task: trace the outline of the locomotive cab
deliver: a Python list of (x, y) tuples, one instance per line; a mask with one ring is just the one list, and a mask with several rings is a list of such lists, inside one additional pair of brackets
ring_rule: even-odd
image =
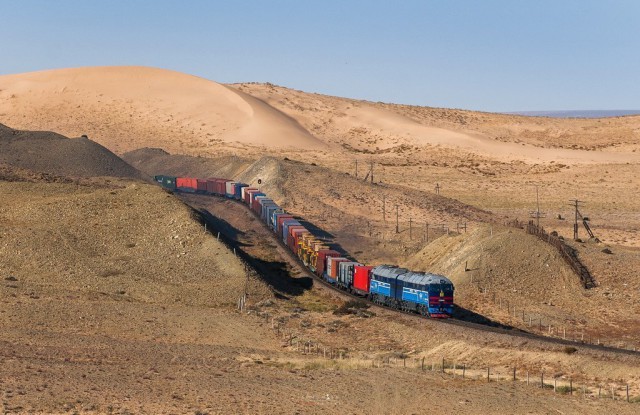
[(453, 298), (454, 286), (449, 280), (443, 277), (437, 278), (435, 282), (429, 285), (429, 303), (428, 308), (430, 316), (436, 318), (449, 318), (453, 313)]

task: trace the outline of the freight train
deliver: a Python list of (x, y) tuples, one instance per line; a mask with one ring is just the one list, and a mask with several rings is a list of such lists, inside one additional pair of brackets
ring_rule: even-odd
[(165, 188), (174, 191), (222, 196), (243, 202), (260, 218), (309, 270), (319, 277), (338, 288), (366, 298), (375, 303), (409, 312), (414, 312), (434, 318), (448, 318), (453, 314), (454, 306), (453, 300), (454, 286), (450, 280), (444, 276), (430, 273), (413, 272), (403, 268), (390, 265), (368, 266), (348, 258), (329, 246), (326, 241), (314, 235), (300, 221), (280, 207), (275, 202), (259, 189), (244, 183), (220, 178), (205, 179), (159, 175), (154, 177), (155, 181)]

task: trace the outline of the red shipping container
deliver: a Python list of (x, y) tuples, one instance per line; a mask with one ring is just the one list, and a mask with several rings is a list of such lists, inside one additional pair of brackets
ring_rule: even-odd
[(311, 233), (309, 231), (305, 229), (305, 231), (300, 233), (295, 233), (294, 235), (295, 241), (294, 241), (297, 248), (301, 247), (300, 246), (300, 241), (302, 241), (303, 236)]
[(302, 234), (304, 234), (309, 233), (307, 229), (303, 227), (301, 228), (294, 227), (294, 229), (290, 229), (290, 233), (288, 237), (288, 245), (291, 250), (295, 253), (297, 254), (299, 246), (298, 241)]
[(245, 203), (251, 207), (252, 197), (253, 194), (256, 193), (261, 192), (257, 189), (253, 189), (255, 190), (250, 190), (245, 192)]
[(295, 246), (294, 237), (294, 233), (297, 231), (308, 231), (301, 225), (293, 225), (288, 228), (287, 242), (287, 246), (295, 253), (297, 253), (297, 246)]
[(269, 199), (266, 195), (264, 196), (259, 196), (255, 197), (253, 201), (252, 208), (256, 213), (261, 214), (262, 208), (262, 200), (265, 199)]
[(326, 261), (327, 261), (327, 265), (326, 267), (328, 275), (333, 279), (336, 279), (338, 274), (339, 266), (338, 264), (341, 262), (350, 262), (350, 260), (346, 258), (338, 257), (328, 257)]
[(294, 215), (282, 215), (278, 216), (277, 230), (279, 235), (281, 235), (283, 231), (282, 229), (284, 221), (295, 218), (292, 216)]
[(186, 185), (188, 179), (187, 178), (177, 177), (176, 180), (176, 187), (179, 188), (184, 187), (188, 187), (187, 184)]
[(364, 266), (354, 265), (353, 285), (354, 289), (364, 294), (368, 294), (370, 289), (371, 271), (373, 267), (369, 266)]
[(220, 179), (219, 184), (219, 194), (222, 195), (226, 195), (226, 183), (232, 181), (228, 179)]
[(197, 180), (194, 178), (177, 178), (176, 181), (176, 186), (179, 188), (183, 188), (197, 190)]
[(222, 193), (220, 192), (221, 188), (220, 183), (221, 179), (219, 178), (215, 178), (213, 179), (214, 183), (214, 192), (215, 194), (219, 195)]
[(250, 187), (243, 187), (241, 190), (241, 200), (245, 200), (246, 195), (248, 191), (254, 190), (258, 190), (258, 189)]
[(207, 192), (210, 193), (215, 193), (215, 183), (214, 179), (207, 179), (206, 182)]
[(332, 250), (320, 250), (317, 254), (315, 267), (315, 271), (318, 276), (322, 276), (325, 270), (326, 264), (326, 257), (339, 257), (340, 253), (336, 251)]

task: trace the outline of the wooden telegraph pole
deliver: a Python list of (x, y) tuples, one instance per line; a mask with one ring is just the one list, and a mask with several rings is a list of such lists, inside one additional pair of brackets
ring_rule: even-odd
[(395, 205), (396, 211), (396, 233), (399, 233), (399, 205), (397, 204)]
[(373, 168), (374, 163), (372, 162), (370, 162), (370, 167), (371, 183), (375, 182), (374, 181)]
[(580, 214), (578, 209), (580, 204), (584, 202), (577, 200), (579, 199), (572, 199), (571, 201), (570, 199), (571, 205), (569, 206), (573, 206), (575, 210), (574, 231), (573, 239), (576, 240), (578, 239), (578, 219)]
[(538, 186), (536, 186), (536, 203), (537, 207), (536, 218), (536, 225), (539, 229), (540, 210), (539, 203), (539, 201)]
[(386, 210), (385, 212), (386, 206), (386, 198), (384, 193), (382, 196), (382, 201), (383, 205), (382, 210), (383, 218), (383, 222), (387, 223), (386, 222)]

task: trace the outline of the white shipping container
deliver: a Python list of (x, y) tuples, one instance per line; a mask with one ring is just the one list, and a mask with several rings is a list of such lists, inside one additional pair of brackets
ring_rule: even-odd
[(226, 194), (229, 195), (233, 196), (235, 192), (234, 191), (234, 187), (236, 183), (235, 181), (228, 181), (230, 182), (226, 182)]

